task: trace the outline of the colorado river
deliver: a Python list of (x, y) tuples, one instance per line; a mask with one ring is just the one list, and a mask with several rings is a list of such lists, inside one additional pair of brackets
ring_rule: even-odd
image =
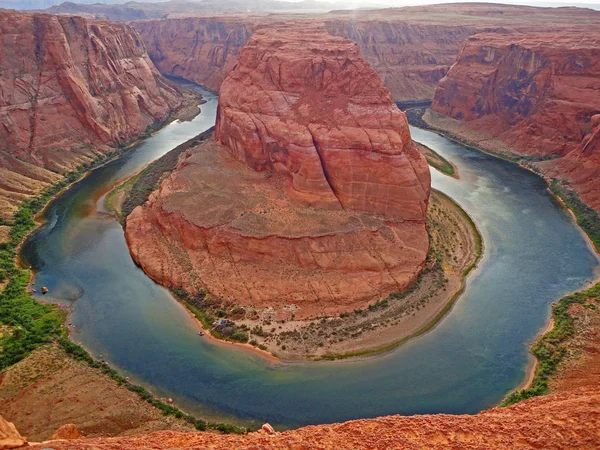
[(433, 186), (454, 198), (474, 218), (484, 238), (485, 254), (477, 270), (469, 277), (465, 293), (435, 329), (384, 356), (370, 360), (272, 365), (250, 352), (211, 342), (198, 336), (194, 323), (183, 307), (171, 297), (168, 291), (152, 282), (131, 260), (120, 225), (115, 219), (97, 210), (98, 199), (112, 186), (155, 159), (214, 124), (217, 96), (203, 91), (207, 102), (202, 107), (202, 114), (191, 122), (173, 123), (111, 163), (97, 169), (53, 202), (45, 211), (46, 224), (39, 228), (23, 246), (22, 258), (37, 270), (37, 286), (47, 285), (51, 292), (43, 298), (71, 306), (72, 339), (138, 382), (147, 385), (156, 395), (172, 397), (184, 410), (239, 423), (269, 423), (286, 427), (400, 413), (473, 413), (493, 405), (523, 380), (529, 357), (528, 346), (549, 318), (550, 304), (568, 292), (582, 288), (593, 278), (599, 262), (567, 212), (560, 208), (546, 190), (543, 180), (513, 165), (469, 149), (430, 132), (412, 128), (413, 138), (432, 148), (457, 165), (461, 180), (446, 177), (432, 169)]

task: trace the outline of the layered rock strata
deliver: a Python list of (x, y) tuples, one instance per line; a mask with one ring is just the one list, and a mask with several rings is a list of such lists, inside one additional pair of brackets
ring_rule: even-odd
[(181, 105), (181, 95), (154, 67), (137, 32), (126, 24), (90, 21), (80, 17), (54, 16), (43, 14), (23, 14), (11, 12), (0, 12), (0, 31), (3, 37), (0, 43), (0, 149), (0, 208), (7, 217), (22, 199), (40, 192), (46, 186), (61, 179), (60, 173), (73, 169), (79, 164), (88, 162), (100, 153), (134, 140), (150, 126), (165, 120), (173, 110)]
[(392, 94), (394, 101), (400, 102), (432, 99), (439, 80), (443, 78), (454, 61), (462, 42), (477, 31), (477, 27), (469, 25), (430, 23), (414, 23), (410, 21), (392, 20), (380, 18), (368, 20), (348, 20), (348, 17), (335, 20), (326, 20), (326, 28), (331, 34), (347, 38), (357, 43), (364, 58), (378, 74), (384, 85)]
[(348, 40), (331, 36), (320, 28), (296, 27), (290, 30), (283, 28), (273, 31), (270, 27), (257, 31), (245, 47), (238, 65), (221, 87), (215, 135), (217, 141), (228, 147), (234, 157), (256, 171), (274, 171), (288, 177), (288, 195), (303, 204), (331, 209), (343, 209), (373, 213), (396, 219), (424, 219), (430, 187), (429, 168), (411, 140), (405, 115), (392, 104), (389, 92), (383, 86), (377, 75), (361, 57), (357, 45)]
[[(376, 71), (395, 101), (412, 101), (432, 98), (437, 84), (454, 62), (463, 42), (471, 35), (486, 31), (502, 33), (509, 29), (524, 31), (536, 30), (557, 32), (566, 28), (576, 27), (581, 32), (594, 31), (600, 24), (600, 12), (581, 8), (537, 8), (525, 6), (490, 4), (463, 4), (433, 5), (375, 10), (362, 10), (359, 15), (354, 12), (339, 11), (318, 15), (295, 15), (295, 21), (310, 27), (315, 20), (322, 20), (330, 33), (353, 40), (359, 46), (362, 56)], [(237, 60), (240, 50), (256, 28), (282, 20), (282, 16), (259, 14), (240, 14), (216, 15), (205, 12), (200, 16), (189, 11), (175, 11), (167, 4), (152, 5), (159, 8), (164, 7), (164, 19), (132, 22), (146, 42), (150, 56), (163, 73), (178, 75), (217, 91)]]
[(236, 64), (241, 50), (249, 38), (256, 24), (256, 20), (250, 16), (245, 18), (207, 17), (138, 21), (133, 23), (134, 27), (138, 30), (155, 65), (163, 73), (181, 77), (194, 81), (211, 90), (218, 91), (223, 81)]
[[(391, 22), (384, 20), (354, 21), (347, 18), (323, 18), (326, 28), (332, 34), (350, 39), (358, 44), (363, 57), (376, 71), (396, 101), (431, 99), (438, 81), (443, 77), (454, 60), (463, 41), (476, 31), (476, 27), (433, 24), (413, 24), (406, 22)], [(207, 16), (138, 21), (132, 22), (143, 38), (153, 61), (161, 72), (186, 78), (216, 91), (237, 62), (241, 50), (254, 30), (273, 21), (277, 17), (253, 16)], [(301, 17), (298, 22), (310, 27), (310, 22)]]
[(553, 159), (538, 165), (548, 174), (568, 179), (586, 202), (600, 211), (600, 186), (596, 181), (600, 172), (600, 34), (570, 31), (559, 33), (516, 33), (496, 34), (484, 33), (473, 36), (466, 41), (455, 64), (440, 83), (435, 95), (432, 110), (458, 121), (456, 125), (448, 124), (450, 130), (495, 151), (516, 153), (539, 159)]
[(292, 309), (298, 318), (349, 311), (395, 291), (402, 291), (415, 279), (424, 266), (428, 245), (425, 216), (430, 190), (430, 174), (425, 160), (412, 143), (405, 116), (395, 107), (374, 71), (360, 57), (355, 43), (329, 35), (321, 27), (305, 28), (282, 26), (257, 31), (242, 52), (239, 64), (222, 85), (215, 136), (220, 144), (210, 141), (188, 154), (143, 207), (137, 207), (127, 219), (126, 235), (133, 257), (151, 277), (165, 285), (183, 287), (193, 293), (202, 287), (224, 299), (255, 308)]

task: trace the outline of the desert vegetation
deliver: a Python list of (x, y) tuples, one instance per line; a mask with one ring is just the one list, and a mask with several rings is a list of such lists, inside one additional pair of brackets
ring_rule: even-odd
[[(575, 304), (586, 305), (593, 308), (600, 306), (600, 282), (589, 289), (571, 294), (562, 298), (554, 305), (552, 310), (553, 328), (537, 340), (530, 350), (537, 358), (537, 366), (534, 378), (530, 386), (525, 389), (519, 390), (508, 395), (502, 403), (505, 406), (533, 397), (549, 393), (549, 382), (559, 369), (568, 356), (568, 344), (575, 334), (575, 321), (570, 309)], [(550, 188), (575, 215), (577, 222), (590, 238), (597, 251), (600, 251), (600, 217), (597, 212), (582, 202), (577, 193), (569, 189), (567, 185), (556, 180), (551, 183)]]
[[(30, 272), (17, 266), (17, 254), (20, 245), (26, 237), (36, 226), (35, 215), (40, 212), (50, 200), (68, 186), (82, 178), (85, 173), (121, 153), (126, 147), (107, 154), (101, 154), (92, 162), (81, 165), (77, 170), (67, 173), (62, 181), (45, 190), (40, 196), (23, 202), (11, 221), (2, 223), (3, 227), (9, 227), (8, 241), (0, 243), (0, 282), (4, 283), (4, 288), (0, 293), (0, 350), (0, 372), (22, 360), (43, 345), (55, 342), (68, 354), (77, 360), (86, 362), (91, 367), (97, 369), (131, 391), (137, 393), (141, 399), (168, 415), (185, 420), (200, 430), (211, 429), (226, 433), (246, 433), (246, 428), (228, 424), (207, 421), (185, 413), (174, 406), (158, 399), (145, 388), (131, 383), (106, 363), (97, 361), (82, 347), (69, 340), (68, 331), (64, 324), (67, 313), (55, 305), (40, 303), (33, 298), (28, 291)], [(238, 334), (237, 339), (243, 337)]]

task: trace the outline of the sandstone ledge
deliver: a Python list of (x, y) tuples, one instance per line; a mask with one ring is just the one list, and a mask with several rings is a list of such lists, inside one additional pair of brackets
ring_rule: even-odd
[(391, 416), (368, 420), (359, 420), (330, 425), (310, 426), (273, 435), (258, 432), (243, 436), (164, 432), (129, 437), (67, 441), (56, 441), (31, 448), (43, 448), (49, 445), (56, 450), (67, 450), (102, 449), (121, 450), (142, 448), (165, 449), (175, 448), (182, 449), (283, 449), (313, 450), (362, 449), (443, 449), (470, 450), (543, 448), (548, 450), (569, 448), (596, 449), (600, 438), (597, 431), (600, 427), (600, 390), (597, 386), (579, 389), (572, 393), (555, 394), (526, 401), (508, 408), (495, 408), (472, 416), (439, 414), (407, 417)]

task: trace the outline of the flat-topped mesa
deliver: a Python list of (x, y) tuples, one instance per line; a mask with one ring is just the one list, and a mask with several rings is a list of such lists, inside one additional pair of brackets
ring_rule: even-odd
[(417, 150), (411, 139), (406, 117), (392, 102), (391, 96), (373, 69), (361, 58), (357, 45), (346, 39), (328, 34), (322, 26), (287, 24), (258, 30), (242, 50), (238, 64), (221, 86), (215, 138), (228, 148), (234, 157), (256, 171), (274, 171), (287, 176), (286, 194), (298, 204), (329, 209), (345, 209), (376, 214), (395, 219), (424, 220), (430, 189), (430, 174), (425, 159)]

